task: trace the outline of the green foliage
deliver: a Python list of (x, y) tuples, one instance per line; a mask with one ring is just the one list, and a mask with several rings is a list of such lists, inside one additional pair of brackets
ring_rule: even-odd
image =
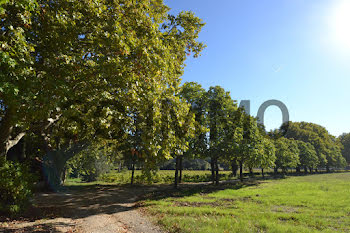
[(181, 97), (185, 99), (189, 103), (191, 107), (191, 111), (195, 117), (194, 128), (195, 126), (195, 131), (193, 136), (188, 138), (189, 144), (189, 148), (184, 156), (188, 157), (190, 155), (196, 157), (205, 157), (207, 154), (207, 141), (206, 134), (208, 130), (206, 126), (207, 122), (206, 121), (207, 107), (206, 92), (204, 88), (200, 84), (193, 82), (185, 82), (181, 88), (181, 92), (180, 93)]
[(342, 134), (338, 139), (339, 141), (342, 145), (342, 154), (345, 159), (346, 157), (346, 160), (349, 164), (350, 160), (350, 133), (346, 134)]
[[(186, 151), (187, 147), (184, 137), (174, 136), (175, 132), (190, 133), (191, 116), (188, 112), (188, 105), (182, 102), (178, 95), (180, 80), (188, 53), (192, 53), (196, 58), (205, 46), (196, 40), (204, 23), (191, 12), (182, 12), (175, 16), (168, 13), (169, 9), (162, 1), (154, 0), (141, 2), (128, 0), (122, 2), (114, 1), (75, 1), (63, 0), (50, 2), (38, 0), (38, 5), (28, 1), (10, 1), (2, 6), (4, 18), (1, 22), (2, 59), (9, 59), (2, 63), (1, 89), (0, 154), (5, 154), (10, 136), (15, 134), (14, 128), (19, 127), (16, 131), (23, 132), (37, 130), (39, 134), (45, 133), (47, 144), (55, 144), (56, 137), (60, 139), (63, 133), (63, 143), (72, 144), (73, 139), (89, 137), (90, 141), (97, 136), (123, 141), (133, 126), (133, 113), (137, 112), (142, 118), (139, 127), (142, 131), (143, 152), (146, 169), (154, 169), (157, 162), (170, 158), (174, 148)], [(60, 119), (50, 129), (45, 125), (57, 117)], [(32, 7), (23, 7), (21, 3), (26, 3), (35, 5)], [(164, 102), (169, 102), (170, 106), (164, 106)], [(65, 135), (69, 131), (68, 141)], [(15, 46), (17, 42), (22, 46)], [(17, 63), (22, 64), (14, 68)], [(165, 126), (168, 130), (162, 131)], [(55, 149), (59, 148), (58, 142)]]
[(303, 142), (304, 141), (297, 141), (300, 154), (299, 152), (300, 161), (300, 165), (305, 168), (310, 168), (312, 169), (317, 167), (319, 163), (319, 159), (318, 159), (316, 151), (312, 144)]
[(305, 122), (289, 122), (288, 127), (284, 124), (281, 128), (281, 132), (284, 133), (285, 137), (310, 143), (314, 147), (318, 157), (318, 165), (322, 168), (326, 167), (328, 171), (332, 167), (342, 167), (343, 161), (341, 153), (340, 154), (341, 146), (337, 142), (335, 137), (329, 134), (329, 132), (323, 127), (319, 125), (311, 123)]
[(117, 159), (122, 159), (114, 153), (113, 146), (105, 144), (97, 143), (91, 146), (86, 150), (81, 152), (68, 161), (67, 166), (68, 170), (68, 174), (73, 174), (76, 176), (81, 177), (83, 181), (89, 182), (96, 181), (100, 176), (105, 174), (112, 170), (114, 163)]
[(0, 213), (3, 213), (13, 215), (17, 214), (29, 205), (29, 198), (31, 197), (32, 193), (33, 184), (36, 178), (33, 174), (30, 173), (29, 168), (25, 165), (9, 161), (5, 161), (4, 158), (0, 158)]
[(278, 138), (280, 139), (275, 140), (276, 155), (276, 161), (275, 163), (277, 168), (282, 168), (285, 172), (287, 168), (295, 168), (299, 163), (299, 151), (297, 143), (295, 140), (283, 138)]

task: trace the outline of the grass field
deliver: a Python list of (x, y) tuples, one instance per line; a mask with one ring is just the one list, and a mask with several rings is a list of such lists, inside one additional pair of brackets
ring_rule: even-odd
[(143, 203), (148, 213), (154, 216), (154, 220), (170, 232), (289, 232), (350, 232), (350, 173), (335, 173), (331, 174), (325, 174), (293, 177), (277, 180), (262, 181), (249, 184), (232, 184), (228, 186), (221, 186), (219, 191), (202, 187), (195, 190), (180, 191), (171, 195), (173, 197), (149, 199)]
[[(102, 176), (95, 182), (85, 183), (86, 184), (126, 184), (130, 183), (131, 177), (131, 171), (118, 172), (115, 170), (109, 173)], [(183, 170), (183, 175), (182, 182), (207, 182), (211, 180), (211, 171), (205, 170)], [(175, 170), (159, 170), (156, 175), (152, 177), (152, 183), (174, 183), (174, 176)], [(68, 178), (65, 184), (70, 186), (73, 185), (84, 185), (80, 178)], [(135, 170), (135, 183), (145, 183), (146, 181), (142, 175), (140, 170)], [(233, 179), (230, 175), (232, 171), (220, 171), (220, 180), (224, 180)]]

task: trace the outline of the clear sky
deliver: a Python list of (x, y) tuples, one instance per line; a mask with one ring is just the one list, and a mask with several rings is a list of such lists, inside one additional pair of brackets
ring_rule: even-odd
[[(172, 8), (171, 13), (175, 14), (182, 10), (191, 10), (206, 23), (200, 35), (200, 40), (206, 43), (207, 47), (198, 59), (189, 58), (182, 81), (195, 81), (202, 84), (206, 88), (215, 85), (220, 85), (230, 92), (233, 99), (238, 100), (251, 100), (251, 113), (255, 116), (260, 105), (265, 101), (271, 99), (281, 100), (287, 105), (290, 115), (290, 120), (312, 122), (325, 126), (331, 134), (337, 136), (344, 132), (350, 132), (350, 23), (350, 1), (344, 0), (226, 0), (216, 1), (212, 0), (166, 0), (165, 3)], [(267, 129), (276, 128), (281, 124), (281, 115), (277, 107), (270, 107), (265, 114), (265, 124)]]

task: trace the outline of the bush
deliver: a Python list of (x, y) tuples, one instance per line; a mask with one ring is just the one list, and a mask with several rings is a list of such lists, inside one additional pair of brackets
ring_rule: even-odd
[(31, 174), (28, 166), (14, 162), (10, 161), (6, 161), (5, 158), (0, 158), (0, 213), (4, 214), (8, 214), (12, 216), (22, 211), (29, 203), (29, 198), (31, 197), (33, 188), (33, 184), (35, 180), (35, 175)]

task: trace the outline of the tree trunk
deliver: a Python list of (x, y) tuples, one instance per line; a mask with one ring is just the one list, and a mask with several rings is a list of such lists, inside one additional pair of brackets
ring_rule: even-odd
[(287, 171), (286, 173), (286, 168), (284, 167), (282, 167), (282, 174), (285, 175), (286, 175)]
[(174, 183), (174, 187), (177, 188), (178, 186), (178, 181), (179, 165), (179, 156), (176, 156), (175, 162), (176, 160), (175, 169), (175, 175), (174, 179), (175, 177)]
[(211, 159), (211, 178), (213, 185), (215, 182), (215, 162), (213, 156)]
[(243, 181), (243, 165), (242, 161), (239, 162), (240, 172), (240, 180)]
[(63, 180), (62, 180), (66, 162), (69, 158), (65, 159), (62, 152), (58, 151), (52, 151), (50, 152), (44, 156), (43, 161), (43, 167), (45, 178), (45, 186), (49, 189), (56, 192), (63, 183)]
[(252, 177), (254, 176), (253, 171), (253, 169), (249, 167), (249, 176)]
[(326, 172), (329, 173), (330, 171), (329, 165), (326, 165)]
[(305, 165), (304, 170), (305, 174), (307, 174), (308, 173), (307, 168)]
[(63, 185), (64, 184), (66, 180), (67, 172), (66, 165), (63, 169), (62, 175), (61, 179)]
[(216, 185), (220, 184), (219, 183), (219, 171), (218, 160), (216, 157), (215, 162), (215, 167), (216, 173), (215, 177), (216, 181)]
[(278, 172), (278, 167), (274, 167), (274, 172), (276, 176)]
[(5, 156), (6, 158), (7, 151), (11, 148), (8, 148), (8, 143), (10, 139), (11, 134), (13, 129), (13, 118), (15, 114), (15, 110), (13, 108), (9, 107), (7, 108), (6, 108), (4, 117), (1, 119), (0, 130), (0, 156)]
[(262, 177), (265, 178), (264, 172), (264, 168), (261, 168)]
[(181, 155), (179, 159), (179, 164), (180, 162), (179, 167), (180, 174), (179, 177), (179, 183), (182, 183), (182, 177), (183, 163), (183, 155)]
[(237, 175), (238, 166), (236, 160), (232, 160), (231, 162), (232, 172), (233, 176), (236, 177)]
[(135, 155), (132, 155), (132, 171), (131, 180), (131, 184), (132, 186), (134, 182), (134, 178), (135, 166)]
[(300, 173), (301, 170), (299, 166), (297, 167), (296, 168), (296, 173)]
[(58, 150), (47, 150), (46, 154), (43, 158), (43, 173), (45, 177), (45, 181), (46, 187), (53, 191), (58, 190), (63, 183), (64, 174), (66, 167), (66, 162), (75, 155), (83, 150), (87, 148), (88, 144), (84, 142), (80, 142), (73, 145), (69, 148)]

